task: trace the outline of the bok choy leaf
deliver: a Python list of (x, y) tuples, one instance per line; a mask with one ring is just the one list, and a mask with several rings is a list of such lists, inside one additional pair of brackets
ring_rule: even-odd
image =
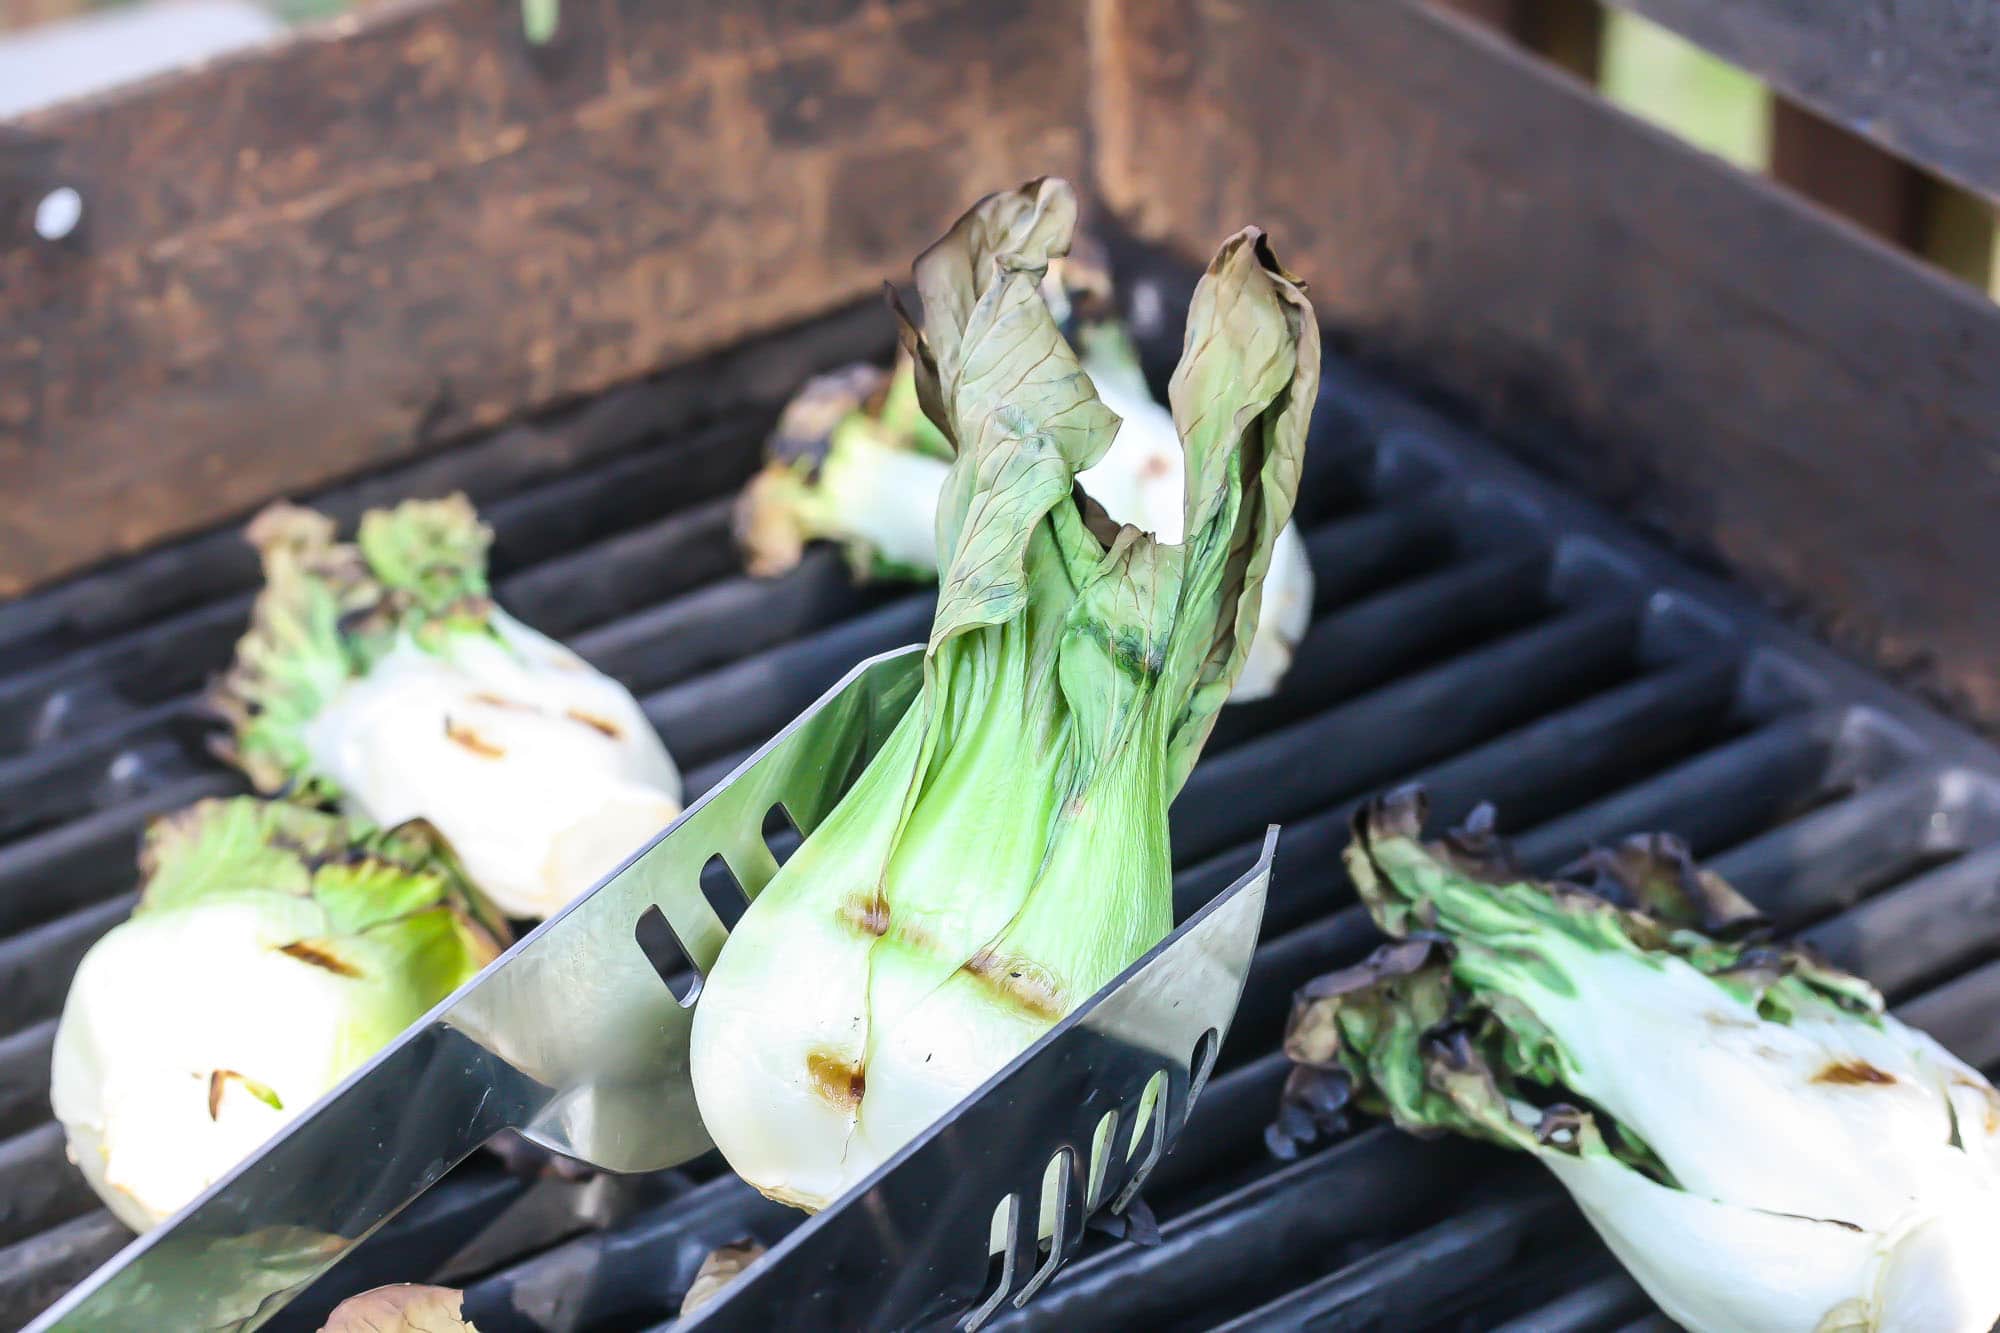
[(1668, 1315), (1692, 1331), (1985, 1333), (2000, 1315), (2000, 1096), (1982, 1075), (1891, 1015), (1868, 984), (1773, 940), (1752, 907), (1670, 837), (1641, 837), (1589, 858), (1572, 877), (1541, 881), (1518, 870), (1493, 832), (1490, 809), (1436, 843), (1421, 841), (1422, 795), (1404, 789), (1358, 812), (1346, 866), (1372, 917), (1395, 940), (1362, 965), (1317, 979), (1298, 992), (1284, 1047), (1294, 1063), (1271, 1143), (1286, 1155), (1358, 1107), (1420, 1134), (1457, 1132), (1531, 1154), (1560, 1180), (1613, 1252)]

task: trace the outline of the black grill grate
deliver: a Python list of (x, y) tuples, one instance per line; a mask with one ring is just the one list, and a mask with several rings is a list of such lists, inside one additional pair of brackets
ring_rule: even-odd
[[(1546, 1178), (1499, 1152), (1368, 1129), (1286, 1165), (1268, 1159), (1260, 1139), (1285, 1071), (1275, 1043), (1294, 986), (1369, 949), (1375, 937), (1337, 867), (1352, 804), (1383, 785), (1422, 777), (1443, 820), (1491, 797), (1530, 864), (1551, 868), (1589, 843), (1638, 828), (1673, 827), (1766, 908), (1884, 986), (1909, 1015), (1982, 1066), (2000, 1058), (2000, 826), (2000, 758), (1869, 679), (1767, 625), (1386, 389), (1333, 364), (1299, 510), (1319, 582), (1315, 621), (1280, 698), (1230, 710), (1175, 812), (1176, 904), (1184, 915), (1240, 870), (1267, 820), (1286, 824), (1262, 948), (1228, 1046), (1187, 1134), (1146, 1191), (1164, 1234), (1150, 1249), (1100, 1238), (1005, 1328), (1492, 1328), (1587, 1331), (1645, 1326), (1650, 1309)], [(728, 496), (749, 470), (776, 399), (807, 370), (884, 346), (874, 313), (850, 314), (341, 491), (325, 502), (342, 514), (400, 494), (465, 487), (494, 522), (500, 600), (631, 684), (699, 792), (863, 655), (922, 637), (930, 598), (897, 587), (854, 588), (830, 551), (776, 583), (744, 579), (727, 544)], [(0, 1327), (20, 1324), (124, 1241), (64, 1158), (46, 1107), (48, 1044), (75, 960), (128, 909), (134, 839), (147, 816), (237, 784), (205, 756), (188, 693), (221, 664), (242, 623), (254, 566), (234, 534), (218, 532), (0, 609)], [(471, 1261), (471, 1311), (482, 1329), (637, 1329), (669, 1319), (705, 1251), (749, 1233), (771, 1241), (797, 1219), (705, 1162), (641, 1182), (523, 1186), (483, 1157), (468, 1163), (286, 1314), (278, 1327), (313, 1328), (339, 1289), (425, 1277), (509, 1206), (508, 1240)]]

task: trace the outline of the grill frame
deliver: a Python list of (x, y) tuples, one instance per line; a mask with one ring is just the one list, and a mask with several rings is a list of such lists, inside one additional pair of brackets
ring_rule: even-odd
[[(1357, 1326), (1421, 1309), (1439, 1327), (1465, 1314), (1472, 1292), (1436, 1278), (1439, 1268), (1491, 1283), (1479, 1317), (1530, 1318), (1585, 1331), (1646, 1314), (1557, 1191), (1519, 1164), (1472, 1145), (1418, 1143), (1375, 1126), (1285, 1166), (1262, 1161), (1252, 1131), (1269, 1115), (1284, 1068), (1272, 1042), (1293, 984), (1370, 948), (1375, 933), (1329, 866), (1344, 835), (1344, 812), (1366, 791), (1422, 773), (1446, 818), (1496, 790), (1529, 864), (1552, 865), (1588, 833), (1606, 837), (1675, 811), (1711, 820), (1688, 830), (1756, 899), (1793, 905), (1836, 950), (1916, 937), (1930, 953), (1892, 978), (1914, 1013), (1963, 1038), (1983, 996), (2000, 996), (2000, 936), (1938, 938), (1943, 910), (2000, 898), (2000, 753), (1638, 539), (1619, 521), (1550, 485), (1390, 386), (1334, 356), (1327, 364), (1302, 510), (1321, 585), (1312, 629), (1281, 699), (1227, 712), (1176, 816), (1176, 911), (1183, 916), (1231, 877), (1267, 817), (1287, 824), (1258, 969), (1195, 1121), (1148, 1191), (1163, 1206), (1164, 1244), (1151, 1250), (1099, 1242), (1003, 1327), (1100, 1327), (1147, 1314), (1172, 1327), (1286, 1327), (1333, 1310)], [(590, 615), (626, 613), (590, 628), (574, 597), (604, 581), (602, 563), (695, 558), (719, 529), (722, 479), (742, 475), (786, 382), (767, 370), (760, 382), (704, 387), (709, 410), (670, 404), (701, 375), (661, 380), (645, 423), (565, 464), (561, 447), (515, 497), (492, 500), (501, 600), (653, 688), (642, 696), (701, 791), (861, 654), (915, 637), (929, 614), (926, 593), (852, 588), (827, 550), (780, 584), (756, 584), (707, 563), (668, 599), (640, 605), (595, 587)], [(707, 1163), (608, 1192), (601, 1184), (537, 1186), (536, 1255), (471, 1280), (469, 1301), (482, 1329), (642, 1327), (676, 1301), (706, 1249), (747, 1233), (772, 1238), (797, 1216), (756, 1198)], [(73, 1209), (83, 1188), (6, 1076), (45, 1058), (48, 1021), (13, 1026), (61, 998), (44, 968), (38, 992), (0, 990), (0, 1198), (0, 1323), (30, 1315), (121, 1238), (101, 1213), (85, 1211), (27, 1231), (9, 1208)], [(122, 898), (96, 894), (130, 872), (131, 837), (143, 812), (223, 783), (198, 766), (151, 791), (99, 784), (74, 789), (113, 798), (98, 812), (0, 843), (0, 930), (0, 976), (56, 958), (122, 914)], [(452, 1177), (271, 1325), (310, 1329), (342, 1288), (416, 1277), (414, 1260), (442, 1264), (503, 1206), (532, 1207), (523, 1187), (487, 1164)], [(122, 575), (141, 590), (183, 574), (211, 589), (234, 533), (218, 533), (0, 611), (0, 652), (57, 606), (99, 607)], [(516, 563), (540, 543), (575, 542), (591, 524), (574, 506), (685, 455), (716, 460), (688, 504), (534, 563)], [(118, 756), (150, 727), (185, 725), (186, 713), (147, 703), (94, 732), (58, 736), (40, 750), (42, 770), (0, 759), (0, 780), (44, 779), (64, 756)], [(800, 374), (885, 345), (879, 314), (869, 309), (805, 328), (762, 349)], [(429, 486), (504, 451), (491, 439), (338, 492), (334, 510)], [(1818, 804), (1791, 814), (1748, 804), (1757, 790), (1811, 779)], [(20, 901), (23, 887), (63, 878), (77, 910), (55, 916)], [(1889, 880), (1842, 911), (1847, 875), (1796, 873), (1827, 863)], [(1802, 863), (1791, 845), (1803, 829), (1847, 860)], [(1249, 1300), (1245, 1275), (1293, 1284), (1267, 1302)], [(198, 604), (162, 618), (170, 630), (222, 615)], [(1227, 798), (1254, 783), (1258, 807), (1240, 819)], [(1954, 848), (1962, 856), (1913, 877), (1901, 872)], [(2000, 1058), (1996, 1040), (1967, 1052), (1984, 1065)], [(709, 635), (666, 661), (653, 649)], [(1526, 1237), (1561, 1261), (1524, 1258)], [(1938, 964), (1946, 944), (1970, 955)]]

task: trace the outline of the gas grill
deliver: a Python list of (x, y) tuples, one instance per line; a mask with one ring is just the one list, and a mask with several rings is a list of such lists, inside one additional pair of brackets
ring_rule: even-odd
[[(1176, 909), (1183, 918), (1234, 877), (1270, 820), (1286, 826), (1262, 944), (1233, 1032), (1187, 1133), (1145, 1191), (1162, 1233), (1154, 1246), (1101, 1236), (1028, 1307), (996, 1325), (1021, 1329), (1393, 1327), (1620, 1329), (1650, 1310), (1550, 1181), (1509, 1155), (1457, 1142), (1422, 1143), (1376, 1125), (1283, 1164), (1262, 1146), (1286, 1067), (1276, 1045), (1293, 988), (1368, 951), (1377, 938), (1338, 865), (1354, 802), (1384, 786), (1421, 778), (1444, 819), (1491, 798), (1529, 866), (1551, 870), (1591, 844), (1640, 829), (1670, 828), (1782, 922), (1882, 985), (1905, 1014), (1981, 1065), (2000, 1055), (2000, 756), (1882, 685), (1780, 629), (1349, 363), (1330, 360), (1298, 513), (1318, 579), (1314, 623), (1277, 698), (1229, 709), (1175, 809)], [(503, 605), (567, 640), (636, 690), (699, 793), (863, 656), (923, 637), (931, 596), (896, 584), (854, 585), (830, 549), (776, 582), (742, 576), (728, 544), (728, 507), (773, 416), (776, 382), (886, 348), (887, 324), (871, 307), (816, 324), (693, 372), (679, 372), (321, 497), (337, 513), (392, 495), (468, 489), (496, 527), (496, 586)], [(4, 609), (0, 878), (0, 1324), (22, 1322), (126, 1239), (68, 1164), (46, 1108), (48, 1046), (70, 973), (83, 950), (129, 910), (134, 835), (150, 815), (239, 785), (206, 754), (190, 692), (223, 663), (243, 620), (255, 572), (233, 530), (182, 542)], [(529, 1184), (486, 1157), (468, 1163), (270, 1326), (310, 1330), (342, 1294), (383, 1281), (428, 1279), (449, 1259), (481, 1329), (637, 1329), (665, 1324), (708, 1250), (749, 1235), (770, 1244), (801, 1216), (758, 1197), (712, 1158), (653, 1178)]]
[[(67, 1161), (46, 1101), (53, 1027), (77, 960), (131, 909), (137, 835), (151, 816), (242, 787), (210, 756), (194, 697), (242, 632), (258, 574), (239, 522), (281, 492), (351, 521), (370, 505), (463, 489), (492, 523), (498, 600), (632, 687), (699, 794), (866, 655), (923, 638), (931, 595), (903, 584), (856, 584), (830, 549), (774, 582), (745, 577), (729, 539), (730, 506), (785, 398), (809, 375), (892, 346), (874, 288), (980, 193), (1049, 171), (1073, 177), (1109, 228), (1152, 373), (1171, 365), (1193, 257), (1251, 221), (1308, 280), (1331, 346), (1298, 512), (1318, 582), (1313, 624), (1277, 697), (1228, 708), (1173, 813), (1177, 913), (1183, 920), (1247, 865), (1268, 822), (1284, 825), (1260, 951), (1227, 1042), (1179, 1145), (1145, 1184), (1157, 1243), (1096, 1233), (1030, 1304), (988, 1326), (1010, 1329), (1466, 1329), (1577, 1333), (1668, 1328), (1545, 1173), (1511, 1154), (1367, 1125), (1283, 1163), (1263, 1143), (1287, 1068), (1277, 1046), (1293, 989), (1377, 942), (1338, 863), (1354, 805), (1381, 788), (1421, 779), (1439, 825), (1490, 799), (1528, 866), (1551, 871), (1591, 844), (1663, 828), (1970, 1062), (2000, 1068), (2000, 752), (1915, 700), (1919, 692), (2000, 724), (1994, 571), (2000, 568), (2000, 311), (1910, 259), (1609, 110), (1586, 89), (1445, 9), (1526, 13), (1528, 1), (750, 0), (724, 7), (571, 0), (554, 43), (531, 49), (499, 0), (405, 0), (297, 40), (0, 125), (0, 931), (0, 1330), (24, 1324), (127, 1241)], [(577, 1179), (520, 1151), (472, 1157), (266, 1327), (312, 1330), (345, 1294), (390, 1281), (449, 1281), (483, 1333), (665, 1329), (710, 1250), (798, 1225), (709, 1158), (647, 1177)], [(1778, 89), (1995, 197), (1988, 19), (1962, 6), (1619, 0), (1753, 66)], [(1756, 609), (1752, 593), (1897, 674), (1888, 685)], [(37, 203), (67, 191), (82, 221), (59, 237), (32, 232)], [(1731, 581), (1694, 572), (1639, 523)]]

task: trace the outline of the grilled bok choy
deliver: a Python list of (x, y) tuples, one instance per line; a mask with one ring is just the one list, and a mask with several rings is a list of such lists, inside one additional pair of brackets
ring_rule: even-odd
[[(808, 541), (825, 540), (840, 544), (857, 578), (935, 579), (939, 563), (937, 510), (952, 453), (949, 443), (917, 406), (914, 363), (906, 352), (888, 373), (864, 362), (809, 381), (785, 411), (767, 446), (768, 462), (739, 498), (734, 526), (752, 574), (779, 575), (797, 564)], [(1183, 451), (1172, 413), (1152, 395), (1130, 333), (1114, 314), (1108, 268), (1081, 252), (1052, 262), (1040, 288), (1102, 404), (1122, 419), (1122, 426), (1101, 458), (1077, 474), (1080, 487), (1117, 522), (1129, 523), (1167, 544), (1180, 543), (1184, 529)], [(1310, 622), (1315, 585), (1305, 546), (1296, 527), (1287, 523), (1277, 540), (1263, 588), (1262, 609), (1250, 651), (1231, 692), (1237, 702), (1265, 698), (1277, 689)]]
[(681, 775), (631, 693), (565, 648), (508, 616), (489, 596), (485, 561), (492, 536), (463, 495), (436, 501), (410, 501), (364, 514), (354, 543), (337, 542), (331, 520), (306, 508), (275, 505), (252, 522), (247, 535), (261, 554), (266, 580), (233, 666), (211, 693), (210, 703), (234, 728), (218, 749), (265, 793), (332, 801), (385, 827), (423, 818), (448, 840), (473, 881), (509, 916), (535, 918), (553, 914), (645, 843), (679, 813)]
[(202, 802), (150, 825), (141, 852), (142, 887), (134, 913), (88, 950), (71, 985), (53, 1043), (51, 1102), (67, 1138), (69, 1155), (113, 1213), (136, 1230), (153, 1226), (186, 1204), (499, 953), (507, 927), (471, 890), (442, 846), (421, 825), (385, 833), (303, 806), (236, 798)]
[(1196, 291), (1171, 401), (1186, 458), (1185, 541), (1174, 546), (1113, 522), (1076, 490), (1076, 475), (1104, 457), (1120, 424), (1081, 369), (1036, 286), (1069, 243), (1076, 205), (1068, 184), (1047, 179), (983, 200), (914, 265), (924, 327), (903, 326), (922, 408), (954, 450), (937, 515), (945, 575), (925, 656), (923, 691), (854, 786), (747, 909), (706, 980), (693, 1020), (691, 1074), (704, 1123), (734, 1169), (769, 1197), (816, 1210), (854, 1184), (1167, 934), (1172, 922), (1167, 806), (1187, 776), (1249, 651), (1273, 547), (1293, 504), (1320, 357), (1312, 308), (1254, 228), (1226, 241)]
[(1694, 1331), (1986, 1333), (2000, 1313), (2000, 1097), (1982, 1075), (1887, 1013), (1867, 983), (1770, 939), (1753, 908), (1670, 837), (1639, 837), (1584, 862), (1588, 882), (1534, 880), (1514, 867), (1485, 810), (1439, 842), (1421, 842), (1422, 794), (1407, 789), (1375, 801), (1357, 814), (1346, 866), (1374, 921), (1395, 940), (1359, 966), (1315, 980), (1298, 993), (1284, 1047), (1294, 1063), (1271, 1143), (1286, 1155), (1356, 1106), (1418, 1133), (1458, 1132), (1531, 1153), (1559, 1179), (1612, 1250), (1668, 1316)]

